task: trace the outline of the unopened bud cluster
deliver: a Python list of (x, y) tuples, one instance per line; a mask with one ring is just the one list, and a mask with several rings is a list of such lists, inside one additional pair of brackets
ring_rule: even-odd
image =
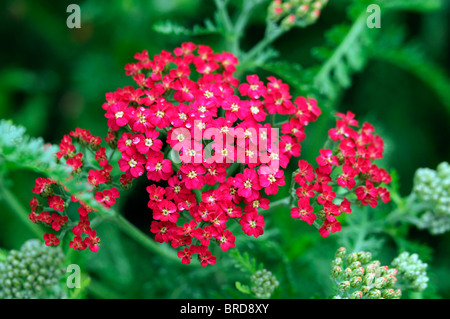
[(430, 209), (424, 213), (418, 223), (418, 227), (429, 230), (433, 234), (441, 234), (449, 230), (450, 230), (450, 166), (448, 162), (441, 162), (438, 166), (436, 170), (425, 168), (417, 169), (414, 179), (414, 186), (413, 191), (422, 202), (429, 204)]
[(263, 299), (269, 299), (274, 291), (279, 285), (279, 283), (276, 278), (271, 272), (266, 270), (267, 269), (263, 269), (257, 271), (251, 278), (251, 282), (252, 286), (251, 290), (254, 295), (258, 298)]
[(347, 254), (346, 248), (342, 247), (336, 251), (335, 258), (332, 262), (332, 268), (331, 275), (336, 285), (338, 292), (333, 298), (336, 299), (398, 299), (401, 295), (400, 289), (393, 289), (397, 279), (396, 280), (397, 269), (391, 269), (387, 266), (382, 266), (378, 260), (372, 260), (372, 256), (370, 252), (362, 252)]
[(328, 3), (328, 0), (290, 0), (286, 1), (280, 0), (274, 0), (270, 5), (268, 9), (268, 16), (269, 20), (279, 23), (283, 28), (287, 30), (295, 26), (300, 26), (304, 27), (315, 23), (319, 16), (323, 7)]
[(58, 286), (59, 279), (65, 274), (64, 263), (64, 256), (60, 248), (49, 247), (39, 241), (33, 239), (24, 243), (19, 251), (15, 250), (11, 250), (7, 256), (5, 261), (0, 262), (0, 299), (23, 299), (46, 298), (62, 298), (66, 295)]
[(411, 254), (408, 252), (404, 252), (392, 261), (392, 266), (398, 270), (398, 276), (399, 281), (403, 284), (409, 289), (420, 292), (427, 288), (427, 284), (429, 280), (426, 270), (428, 265), (420, 260), (417, 254)]

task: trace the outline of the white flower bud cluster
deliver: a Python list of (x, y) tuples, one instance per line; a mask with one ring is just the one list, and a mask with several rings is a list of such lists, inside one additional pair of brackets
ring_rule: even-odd
[(59, 281), (65, 272), (64, 265), (64, 255), (59, 247), (48, 247), (39, 240), (33, 239), (24, 243), (19, 251), (11, 250), (7, 256), (5, 261), (0, 262), (0, 299), (24, 299), (47, 298), (64, 298), (65, 294), (58, 286)]
[(408, 252), (404, 252), (392, 261), (392, 266), (396, 268), (399, 272), (397, 277), (400, 283), (405, 285), (409, 289), (420, 292), (426, 289), (428, 284), (429, 279), (426, 270), (428, 265), (420, 260), (418, 254), (411, 254)]
[(393, 289), (397, 280), (396, 276), (397, 270), (393, 268), (391, 269), (387, 266), (382, 266), (378, 260), (372, 260), (371, 252), (362, 252), (347, 254), (346, 248), (342, 247), (336, 251), (335, 259), (332, 262), (331, 276), (337, 288), (337, 293), (332, 299), (399, 299), (401, 295), (401, 289)]
[(258, 270), (255, 274), (251, 276), (251, 285), (252, 283), (251, 291), (257, 298), (262, 299), (269, 299), (275, 289), (279, 286), (279, 282), (277, 281), (275, 276), (269, 271), (262, 269), (263, 270)]
[(443, 162), (438, 165), (436, 171), (428, 168), (422, 168), (417, 170), (414, 179), (414, 186), (413, 191), (422, 202), (429, 205), (430, 209), (423, 214), (417, 224), (418, 228), (427, 229), (431, 232), (430, 233), (435, 235), (443, 233), (450, 230), (450, 166), (448, 162)]

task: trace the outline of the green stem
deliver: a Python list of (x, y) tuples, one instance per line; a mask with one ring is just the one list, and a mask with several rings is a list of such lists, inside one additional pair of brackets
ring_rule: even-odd
[(44, 231), (35, 225), (29, 220), (27, 211), (21, 204), (14, 194), (5, 187), (0, 183), (0, 195), (2, 200), (9, 206), (11, 210), (26, 227), (38, 237), (42, 238), (44, 234)]
[(235, 40), (234, 29), (230, 18), (226, 7), (226, 1), (224, 0), (215, 0), (215, 2), (219, 16), (220, 19), (224, 27), (224, 37), (226, 38), (227, 44), (227, 48), (232, 51), (236, 44), (233, 42), (237, 41)]
[(112, 162), (111, 161), (117, 149), (117, 147), (113, 149), (110, 154), (108, 158), (108, 162)]
[(248, 0), (243, 2), (243, 7), (234, 25), (234, 30), (232, 36), (232, 52), (240, 59), (240, 42), (251, 13), (257, 3), (252, 0)]
[(263, 50), (273, 42), (284, 33), (284, 31), (281, 27), (275, 28), (270, 29), (268, 24), (264, 38), (259, 42), (244, 56), (242, 64), (242, 69), (245, 69), (250, 62), (251, 61)]
[[(269, 205), (269, 209), (266, 212), (272, 211), (277, 209), (285, 207), (289, 207), (290, 200), (290, 196), (288, 196), (284, 198), (270, 203)], [(262, 211), (264, 211), (263, 209)]]

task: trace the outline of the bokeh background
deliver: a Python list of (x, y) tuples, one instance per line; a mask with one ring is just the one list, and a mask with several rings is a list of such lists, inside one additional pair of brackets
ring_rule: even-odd
[[(163, 50), (171, 50), (184, 41), (209, 44), (216, 50), (224, 50), (223, 39), (216, 35), (194, 36), (173, 36), (157, 33), (153, 27), (154, 23), (168, 19), (189, 27), (213, 15), (215, 8), (212, 0), (80, 1), (82, 29), (66, 28), (66, 8), (72, 1), (5, 0), (0, 5), (0, 118), (7, 118), (25, 127), (31, 136), (42, 136), (47, 142), (57, 144), (63, 136), (76, 127), (86, 128), (96, 135), (104, 136), (107, 130), (102, 107), (105, 93), (133, 83), (124, 73), (124, 65), (132, 61), (134, 53), (146, 49), (153, 55)], [(401, 195), (410, 194), (415, 170), (420, 167), (436, 167), (438, 163), (450, 159), (450, 107), (447, 94), (437, 94), (432, 85), (413, 72), (379, 59), (370, 59), (363, 71), (354, 75), (352, 86), (343, 92), (337, 104), (338, 111), (353, 110), (359, 119), (371, 121), (386, 141), (385, 167), (398, 171)], [(184, 298), (245, 297), (234, 288), (234, 281), (249, 281), (244, 272), (233, 271), (233, 260), (225, 253), (219, 254), (217, 265), (204, 269), (185, 267), (165, 262), (164, 258), (150, 253), (109, 224), (97, 228), (103, 240), (99, 253), (73, 253), (73, 258), (82, 265), (83, 273), (92, 280), (83, 294), (87, 297), (140, 298)], [(278, 298), (295, 298), (326, 297), (330, 295), (329, 264), (338, 245), (334, 238), (323, 240), (311, 226), (291, 220), (288, 209), (281, 209), (269, 219), (264, 239), (242, 241), (237, 244), (240, 251), (248, 251), (276, 275), (281, 283), (274, 296)], [(408, 37), (419, 43), (438, 70), (448, 74), (450, 62), (449, 34), (450, 12), (448, 8), (429, 13), (401, 12), (395, 18)], [(311, 53), (312, 48), (324, 43), (324, 32), (334, 25), (346, 21), (346, 1), (330, 1), (318, 23), (305, 29), (294, 29), (277, 40), (274, 45), (284, 60), (295, 62), (307, 68), (318, 63)], [(450, 293), (450, 240), (449, 235), (433, 237), (426, 232), (412, 229), (408, 235), (430, 264), (431, 283), (425, 298), (450, 298)], [(127, 193), (121, 201), (122, 213), (139, 228), (148, 233), (151, 220), (144, 180), (134, 186), (134, 190)], [(0, 247), (7, 249), (17, 248), (33, 235), (0, 201)], [(28, 205), (35, 176), (31, 172), (16, 170), (8, 173), (11, 188), (24, 207)], [(254, 13), (242, 42), (244, 49), (254, 44), (264, 31), (265, 7)], [(392, 243), (386, 243), (386, 249), (379, 252), (380, 261), (388, 263), (397, 253)], [(313, 159), (320, 145), (305, 143), (302, 151), (305, 158)], [(312, 136), (321, 136), (320, 144), (325, 137), (326, 120), (308, 133)], [(231, 8), (238, 11), (241, 1), (231, 1)], [(256, 70), (260, 75), (269, 75), (268, 71)]]

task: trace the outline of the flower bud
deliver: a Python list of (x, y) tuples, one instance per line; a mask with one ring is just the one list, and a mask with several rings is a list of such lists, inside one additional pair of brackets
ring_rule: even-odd
[(352, 263), (357, 261), (358, 260), (358, 256), (357, 253), (353, 253), (347, 256), (347, 263), (351, 264)]
[(296, 11), (296, 16), (299, 18), (304, 18), (307, 14), (309, 10), (309, 6), (306, 4), (302, 4), (304, 5), (299, 6)]
[(375, 273), (367, 273), (364, 278), (364, 284), (367, 285), (371, 285), (373, 282), (375, 278)]
[(384, 289), (382, 292), (382, 297), (385, 299), (393, 299), (393, 298), (395, 295), (395, 290), (393, 289)]
[(352, 269), (348, 267), (344, 270), (343, 276), (346, 280), (347, 279), (351, 278), (352, 274)]
[(356, 262), (352, 262), (349, 266), (349, 268), (353, 269), (351, 270), (359, 268), (361, 265), (362, 264), (358, 261), (354, 261)]
[(289, 15), (283, 19), (281, 23), (281, 27), (285, 30), (287, 30), (291, 29), (294, 25), (296, 20), (296, 16), (292, 14)]
[(381, 296), (381, 291), (377, 289), (372, 289), (371, 291), (370, 289), (369, 295), (369, 299), (379, 299)]
[(372, 258), (372, 254), (369, 252), (361, 252), (359, 253), (358, 254), (358, 260), (363, 264), (365, 264), (370, 262)]
[(341, 259), (345, 258), (346, 254), (346, 249), (345, 247), (341, 247), (336, 251), (335, 256), (337, 258), (341, 258)]
[(345, 282), (341, 282), (338, 286), (338, 289), (343, 291), (347, 291), (350, 287), (350, 285), (351, 285), (349, 281), (343, 281)]
[(374, 287), (378, 289), (380, 289), (384, 288), (387, 282), (387, 278), (385, 277), (378, 277), (380, 278), (376, 278), (374, 283)]
[(361, 291), (356, 291), (354, 292), (350, 295), (350, 299), (361, 299), (363, 295), (363, 292)]
[(360, 286), (360, 285), (362, 282), (362, 277), (355, 277), (357, 276), (353, 277), (352, 278), (350, 281), (350, 285), (352, 288), (356, 288), (356, 287)]
[(355, 268), (352, 272), (352, 276), (358, 276), (362, 277), (364, 274), (364, 268), (362, 267), (357, 267), (359, 268)]
[(337, 266), (342, 266), (343, 262), (341, 258), (339, 257), (335, 258), (332, 262), (332, 267)]
[(342, 268), (338, 266), (334, 266), (336, 267), (333, 267), (332, 271), (332, 275), (334, 278), (338, 278), (342, 273)]

